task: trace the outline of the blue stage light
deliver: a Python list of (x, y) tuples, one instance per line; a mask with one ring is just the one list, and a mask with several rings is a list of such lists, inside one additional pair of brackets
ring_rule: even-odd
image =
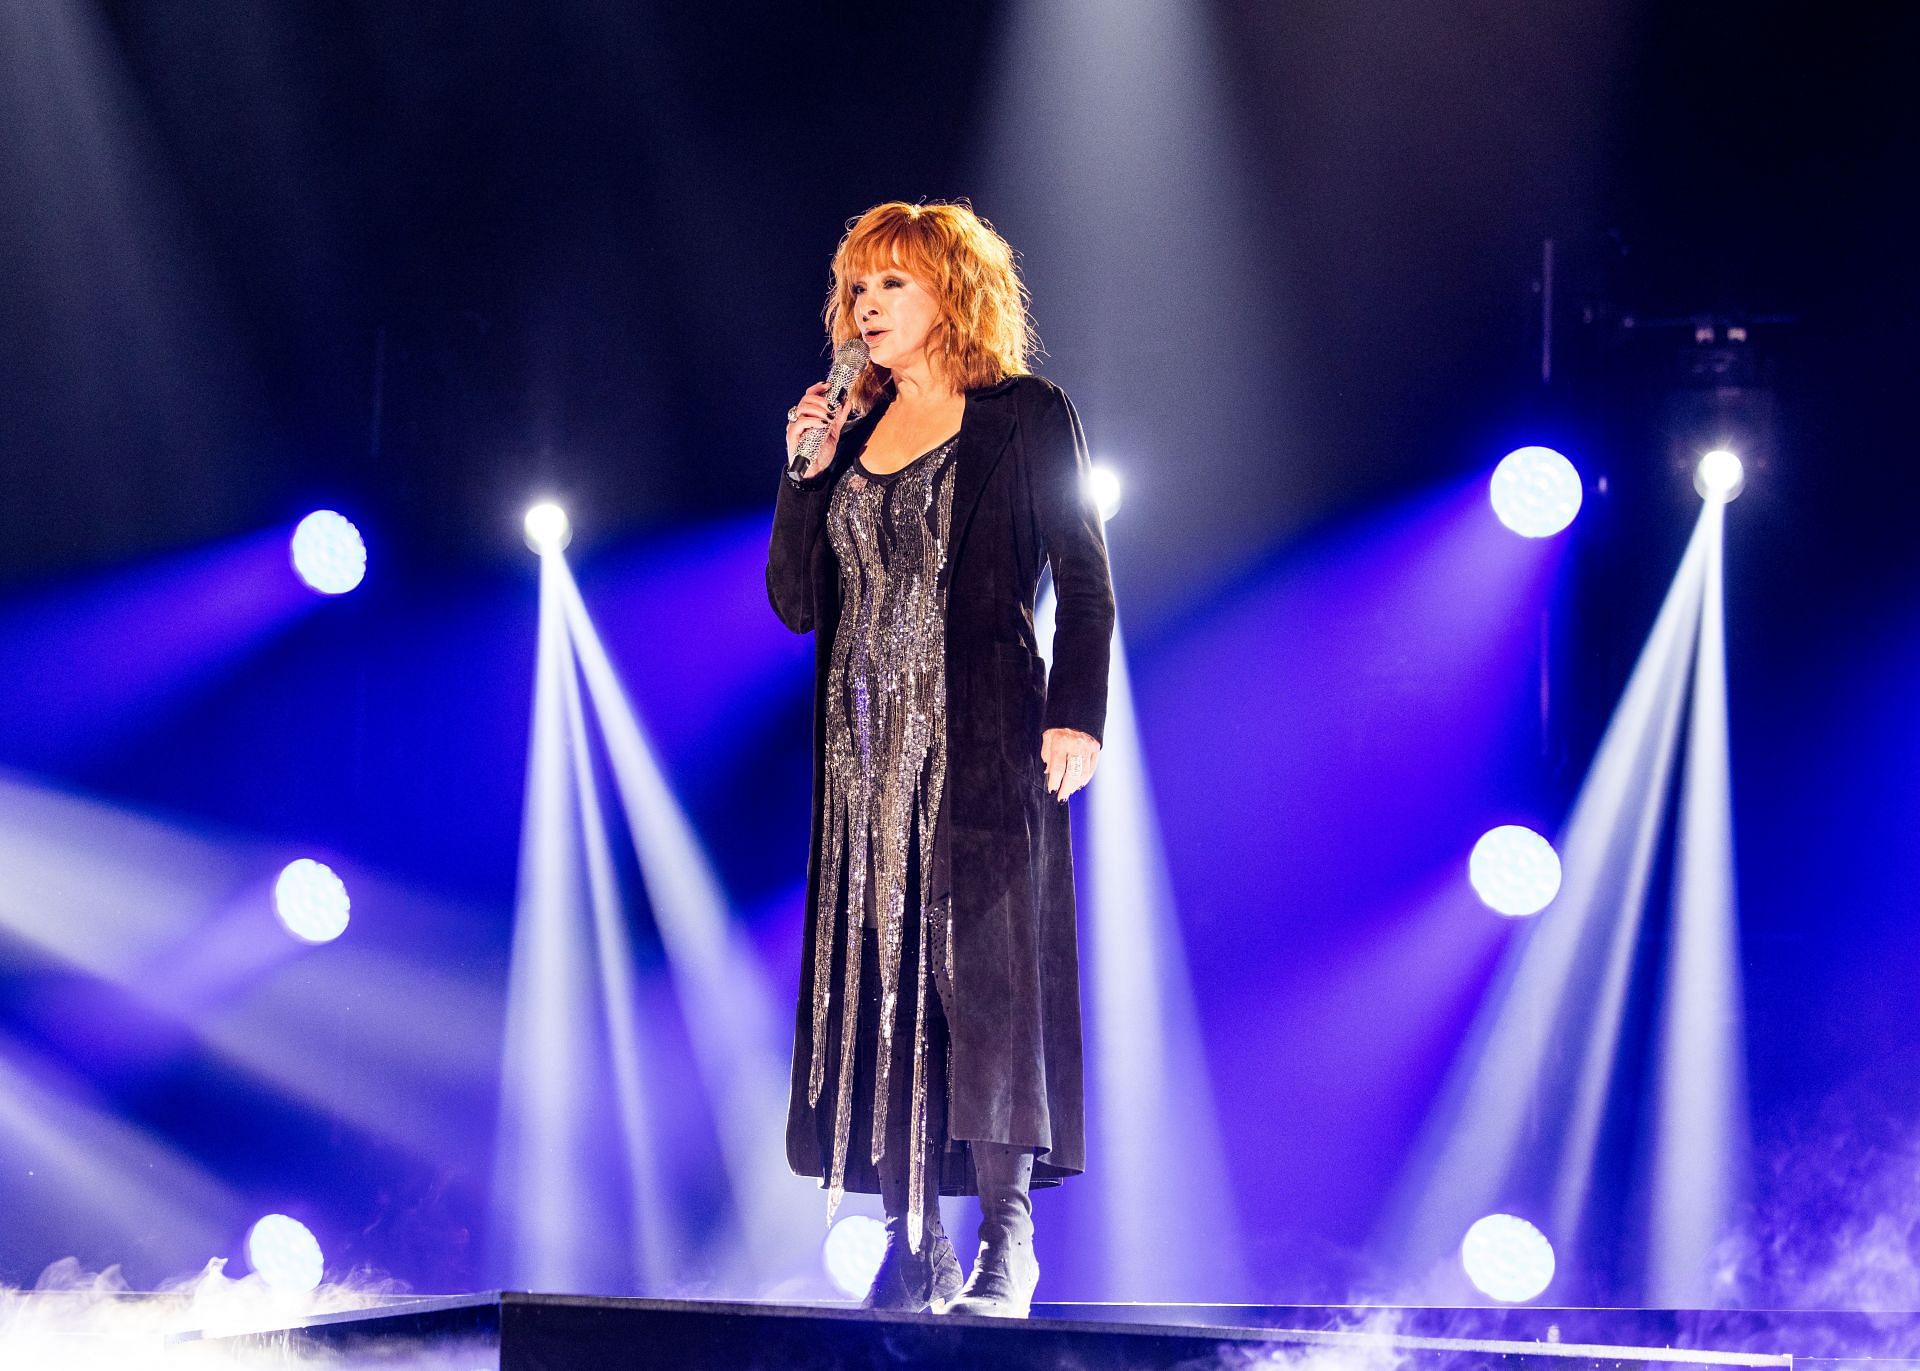
[(368, 552), (358, 528), (342, 515), (330, 510), (321, 510), (309, 515), (300, 522), (292, 537), (291, 554), (294, 567), (305, 583), (318, 592), (330, 595), (343, 594), (356, 588), (364, 579)]
[(885, 1252), (886, 1238), (884, 1226), (877, 1220), (867, 1216), (851, 1215), (840, 1219), (830, 1229), (823, 1247), (823, 1259), (828, 1273), (835, 1285), (849, 1296), (857, 1298), (865, 1295), (878, 1271)]
[(281, 873), (274, 887), (274, 903), (277, 916), (290, 933), (303, 941), (317, 944), (331, 941), (345, 932), (350, 916), (350, 900), (344, 883), (328, 866), (315, 860), (303, 858), (290, 863)]
[(1491, 1298), (1508, 1303), (1524, 1303), (1544, 1292), (1555, 1274), (1555, 1257), (1551, 1243), (1539, 1229), (1525, 1219), (1499, 1212), (1480, 1219), (1470, 1227), (1461, 1244), (1460, 1259), (1468, 1277), (1479, 1290)]
[(1546, 907), (1559, 891), (1562, 877), (1561, 861), (1551, 843), (1535, 831), (1519, 825), (1503, 825), (1487, 832), (1475, 845), (1469, 861), (1469, 879), (1483, 902), (1500, 914), (1517, 917), (1535, 914)]
[(285, 1214), (269, 1214), (255, 1223), (247, 1238), (247, 1255), (250, 1266), (272, 1289), (294, 1293), (310, 1292), (319, 1286), (323, 1277), (324, 1258), (318, 1240), (305, 1225)]
[(1703, 455), (1696, 468), (1694, 479), (1695, 489), (1707, 501), (1730, 502), (1740, 494), (1745, 484), (1744, 466), (1739, 456), (1730, 450), (1722, 448), (1710, 451)]
[(1543, 446), (1527, 446), (1508, 454), (1497, 466), (1490, 483), (1490, 499), (1497, 516), (1510, 529), (1528, 538), (1544, 538), (1558, 533), (1572, 523), (1582, 504), (1581, 478), (1571, 462), (1559, 452)]

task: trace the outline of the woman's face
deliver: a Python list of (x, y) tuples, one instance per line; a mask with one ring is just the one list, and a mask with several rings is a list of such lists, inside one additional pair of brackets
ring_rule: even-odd
[(880, 367), (893, 369), (925, 362), (927, 340), (939, 316), (939, 302), (929, 289), (904, 268), (892, 267), (855, 278), (851, 285), (854, 320), (869, 348), (871, 360)]

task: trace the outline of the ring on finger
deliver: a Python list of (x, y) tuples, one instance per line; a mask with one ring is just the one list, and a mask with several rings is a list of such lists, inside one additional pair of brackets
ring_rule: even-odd
[(794, 422), (798, 417), (799, 411), (797, 405), (788, 409), (786, 416), (789, 423)]

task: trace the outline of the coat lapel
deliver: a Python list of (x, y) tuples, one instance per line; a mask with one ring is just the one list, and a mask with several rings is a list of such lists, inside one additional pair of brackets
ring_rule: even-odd
[(974, 512), (1014, 428), (1014, 409), (1011, 398), (1011, 382), (968, 394), (955, 456), (954, 501), (949, 544), (956, 549), (963, 545)]

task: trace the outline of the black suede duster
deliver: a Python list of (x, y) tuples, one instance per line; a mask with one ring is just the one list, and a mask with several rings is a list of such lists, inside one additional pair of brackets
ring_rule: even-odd
[[(948, 1007), (951, 1060), (948, 1131), (954, 1139), (993, 1141), (1036, 1148), (1035, 1182), (1049, 1183), (1084, 1170), (1084, 1118), (1077, 938), (1070, 835), (1065, 808), (1046, 794), (1040, 755), (1042, 730), (1061, 726), (1102, 737), (1114, 608), (1101, 520), (1087, 491), (1088, 454), (1078, 415), (1062, 390), (1042, 377), (1025, 375), (967, 394), (956, 457), (945, 642), (948, 763), (944, 810), (954, 926), (953, 1002)], [(823, 1176), (830, 1117), (818, 1117), (806, 1098), (813, 1044), (811, 1002), (816, 973), (833, 976), (834, 1025), (840, 1014), (839, 966), (814, 967), (814, 926), (820, 870), (826, 681), (840, 605), (840, 568), (825, 529), (833, 486), (858, 455), (895, 394), (890, 382), (871, 411), (845, 426), (831, 468), (806, 483), (782, 478), (766, 570), (770, 600), (788, 628), (816, 634), (813, 803), (807, 908), (787, 1135), (788, 1162), (797, 1174)], [(1057, 600), (1051, 677), (1038, 655), (1033, 614), (1042, 570), (1051, 565)], [(940, 1184), (948, 1194), (975, 1190), (968, 1152), (955, 1147), (941, 1161)], [(870, 1192), (878, 1187), (859, 1126), (847, 1165), (847, 1187)], [(818, 1114), (831, 1116), (836, 1052), (829, 1052), (829, 1079)], [(868, 1116), (872, 1101), (860, 1099), (855, 1118)]]

